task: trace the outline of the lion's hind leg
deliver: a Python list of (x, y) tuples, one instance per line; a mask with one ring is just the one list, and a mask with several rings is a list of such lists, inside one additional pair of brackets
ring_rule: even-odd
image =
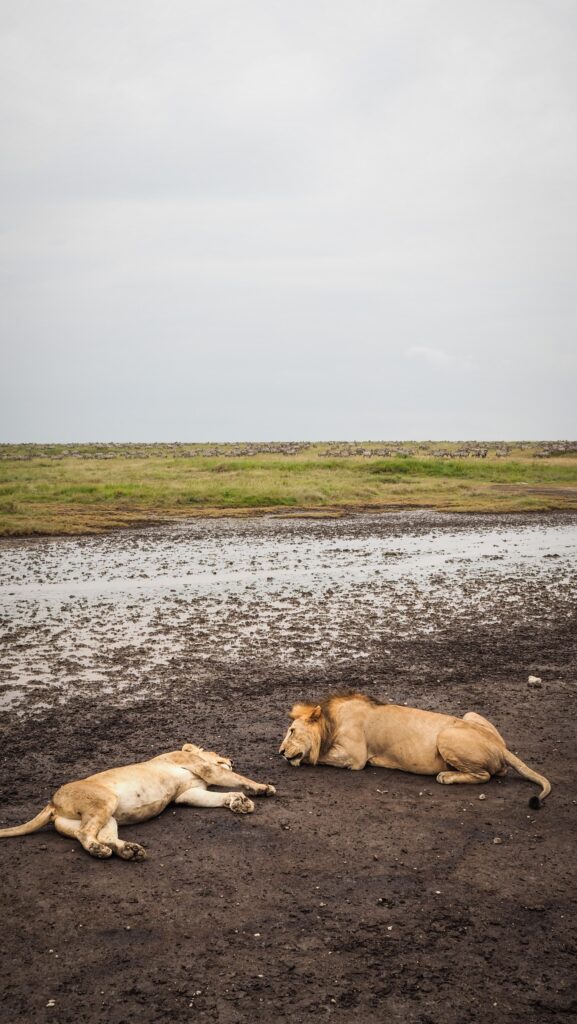
[(111, 848), (114, 854), (125, 860), (142, 860), (146, 858), (146, 850), (138, 843), (122, 841), (118, 836), (118, 825), (115, 818), (112, 816), (98, 834), (98, 841)]
[(82, 830), (83, 824), (81, 820), (77, 819), (71, 819), (59, 814), (54, 818), (54, 826), (59, 833), (68, 837), (78, 840), (87, 852), (94, 856), (101, 858), (111, 857), (112, 853), (112, 849), (97, 840), (96, 833), (87, 835)]
[(463, 717), (463, 721), (478, 725), (489, 730), (504, 744), (505, 741), (495, 726), (486, 718), (476, 712), (467, 712)]
[[(120, 841), (118, 837), (118, 826), (116, 820), (111, 817), (98, 834), (97, 842), (123, 859), (143, 860), (146, 856), (146, 850), (138, 844)], [(72, 819), (59, 815), (54, 820), (55, 827), (60, 834), (80, 841), (79, 833), (81, 828), (81, 821), (77, 819)], [(95, 854), (106, 857), (111, 854)]]
[[(112, 816), (98, 833), (96, 843), (105, 850), (110, 850), (109, 853), (98, 852), (92, 854), (99, 857), (107, 857), (114, 853), (123, 859), (130, 860), (142, 860), (147, 856), (144, 848), (138, 844), (120, 841), (118, 837), (118, 826), (116, 821)], [(81, 841), (80, 837), (81, 823), (80, 819), (70, 819), (58, 814), (54, 821), (55, 827), (60, 834)], [(92, 849), (88, 849), (88, 853), (92, 853)]]
[[(499, 742), (506, 746), (504, 739), (494, 725), (487, 719), (475, 712), (467, 712), (463, 717), (463, 721), (472, 723), (483, 727), (490, 730), (492, 734), (498, 738)], [(508, 768), (509, 767), (505, 764), (493, 773), (498, 776), (503, 776), (507, 774)]]
[(118, 804), (117, 796), (107, 787), (89, 779), (66, 784), (55, 793), (53, 798), (54, 814), (54, 822), (57, 829), (64, 834), (74, 836), (91, 856), (105, 858), (112, 856), (112, 848), (99, 841), (98, 836), (115, 812)]
[(78, 834), (81, 823), (79, 819), (73, 819), (57, 814), (54, 820), (55, 829), (61, 834), (70, 838), (78, 839)]
[(115, 812), (117, 805), (117, 798), (103, 787), (97, 792), (92, 791), (83, 795), (80, 827), (77, 834), (78, 840), (86, 851), (92, 856), (99, 858), (106, 858), (112, 855), (112, 847), (100, 841), (99, 835)]
[(450, 770), (442, 771), (435, 777), (440, 784), (479, 784), (489, 781), (492, 775), (500, 774), (505, 765), (502, 753), (504, 745), (495, 729), (488, 730), (485, 726), (481, 727), (470, 720), (454, 723), (442, 730), (437, 741), (438, 751)]
[(478, 784), (486, 782), (490, 780), (491, 776), (488, 771), (468, 772), (458, 770), (456, 771), (444, 771), (437, 774), (436, 781), (442, 784)]

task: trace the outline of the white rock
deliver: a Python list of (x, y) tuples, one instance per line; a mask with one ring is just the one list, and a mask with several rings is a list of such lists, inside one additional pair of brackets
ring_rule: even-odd
[(536, 676), (530, 675), (528, 678), (528, 683), (531, 684), (538, 684), (542, 682), (541, 678)]

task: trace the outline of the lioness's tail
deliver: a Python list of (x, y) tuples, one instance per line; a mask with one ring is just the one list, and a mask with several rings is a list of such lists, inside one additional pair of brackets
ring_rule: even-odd
[(505, 759), (507, 764), (514, 768), (521, 776), (530, 780), (538, 784), (542, 787), (539, 795), (532, 796), (529, 801), (529, 806), (534, 809), (540, 808), (544, 799), (548, 796), (551, 791), (551, 785), (547, 779), (530, 768), (517, 757), (508, 750), (505, 750)]
[(54, 819), (54, 808), (51, 802), (45, 806), (45, 807), (39, 814), (29, 821), (21, 825), (6, 829), (0, 830), (0, 838), (16, 836), (28, 834), (35, 832)]

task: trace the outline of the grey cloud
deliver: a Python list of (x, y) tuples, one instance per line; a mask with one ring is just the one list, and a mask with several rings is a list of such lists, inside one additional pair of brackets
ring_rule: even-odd
[(408, 0), (402, 3), (204, 2), (42, 3), (4, 6), (1, 55), (1, 327), (4, 372), (0, 389), (0, 437), (7, 440), (334, 437), (575, 436), (575, 234), (577, 9), (571, 2)]

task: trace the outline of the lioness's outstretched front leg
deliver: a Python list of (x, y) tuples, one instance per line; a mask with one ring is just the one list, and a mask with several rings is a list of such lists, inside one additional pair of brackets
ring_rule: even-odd
[[(191, 806), (214, 807), (227, 807), (235, 813), (252, 813), (254, 809), (254, 803), (242, 793), (234, 792), (225, 793), (211, 792), (198, 787), (193, 787), (178, 796), (175, 800), (175, 804), (183, 804)], [(231, 774), (225, 770), (226, 775)]]
[(238, 774), (226, 768), (206, 763), (198, 768), (195, 768), (195, 772), (208, 784), (223, 787), (236, 786), (244, 788), (255, 795), (270, 796), (274, 795), (276, 791), (274, 786), (267, 784), (260, 784), (248, 778)]

